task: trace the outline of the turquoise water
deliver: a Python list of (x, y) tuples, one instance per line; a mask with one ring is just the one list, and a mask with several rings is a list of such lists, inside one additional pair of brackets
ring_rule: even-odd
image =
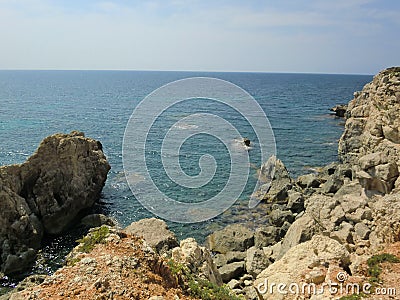
[[(115, 217), (123, 227), (131, 222), (151, 215), (132, 195), (125, 180), (122, 164), (122, 140), (126, 124), (134, 108), (144, 97), (155, 89), (174, 80), (197, 76), (207, 76), (227, 80), (247, 90), (257, 101), (265, 112), (273, 128), (277, 145), (277, 154), (284, 162), (293, 176), (303, 174), (311, 168), (336, 160), (337, 142), (343, 130), (343, 121), (330, 115), (329, 108), (339, 103), (347, 103), (352, 97), (353, 92), (361, 89), (363, 85), (371, 80), (373, 76), (354, 75), (273, 74), (263, 73), (216, 73), (170, 72), (108, 71), (0, 71), (0, 165), (23, 162), (33, 153), (42, 139), (48, 135), (58, 132), (83, 131), (87, 136), (100, 140), (112, 167), (102, 195), (102, 210)], [(150, 152), (148, 165), (161, 188), (181, 202), (202, 201), (216, 194), (227, 179), (223, 176), (228, 172), (229, 158), (225, 150), (213, 137), (202, 136), (200, 142), (184, 145), (180, 157), (182, 167), (189, 175), (199, 174), (198, 159), (202, 154), (211, 152), (220, 167), (217, 171), (216, 178), (203, 189), (195, 192), (181, 188), (168, 181), (159, 166), (160, 160), (159, 149), (163, 131), (175, 120), (194, 112), (220, 111), (222, 116), (234, 122), (243, 135), (255, 140), (251, 127), (233, 111), (210, 102), (200, 107), (194, 102), (189, 102), (170, 110), (158, 122), (153, 133), (153, 139), (148, 146)], [(230, 223), (233, 219), (225, 215), (209, 222), (190, 225), (170, 224), (179, 237), (194, 236), (201, 239), (209, 230), (207, 226), (211, 222)], [(245, 200), (251, 190), (252, 179), (241, 198)], [(253, 163), (257, 164), (257, 150), (250, 155)], [(194, 152), (194, 145), (199, 145)]]

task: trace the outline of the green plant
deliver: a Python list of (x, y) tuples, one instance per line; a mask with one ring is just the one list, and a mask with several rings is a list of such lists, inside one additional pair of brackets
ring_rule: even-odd
[(392, 254), (384, 253), (383, 254), (375, 255), (371, 257), (367, 260), (368, 270), (368, 275), (371, 277), (370, 282), (374, 282), (374, 283), (379, 281), (379, 277), (382, 271), (380, 264), (385, 262), (394, 263), (399, 263), (400, 259)]
[(171, 273), (175, 275), (180, 286), (191, 296), (199, 298), (203, 300), (243, 300), (243, 299), (233, 294), (231, 290), (225, 285), (219, 286), (190, 272), (189, 268), (170, 259), (168, 263)]
[(96, 244), (104, 243), (105, 238), (109, 235), (109, 227), (104, 225), (102, 226), (94, 229), (86, 236), (81, 239), (77, 240), (77, 242), (81, 244), (78, 247), (78, 251), (88, 253), (93, 249)]
[(359, 300), (363, 298), (364, 296), (364, 294), (351, 294), (353, 295), (344, 296), (339, 299), (340, 300)]

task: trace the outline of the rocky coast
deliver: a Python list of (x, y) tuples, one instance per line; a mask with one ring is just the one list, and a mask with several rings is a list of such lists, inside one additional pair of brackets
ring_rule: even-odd
[[(123, 229), (107, 225), (91, 229), (67, 257), (65, 266), (50, 276), (30, 276), (13, 291), (0, 299), (226, 299), (400, 299), (400, 153), (400, 67), (386, 69), (377, 75), (360, 92), (356, 92), (343, 113), (346, 120), (344, 131), (338, 146), (339, 161), (320, 168), (315, 172), (292, 179), (281, 159), (272, 156), (260, 169), (260, 175), (274, 163), (276, 170), (272, 183), (263, 185), (253, 196), (263, 201), (259, 206), (266, 216), (264, 224), (251, 229), (246, 222), (230, 225), (207, 236), (205, 245), (200, 245), (192, 238), (178, 241), (164, 221), (155, 218), (140, 220)], [(1, 168), (0, 219), (5, 222), (0, 235), (2, 272), (12, 270), (10, 260), (29, 261), (26, 257), (33, 257), (44, 233), (59, 234), (84, 208), (93, 204), (100, 192), (109, 168), (98, 142), (88, 139), (77, 133), (69, 135), (56, 135), (45, 140), (35, 155), (24, 165)], [(59, 170), (59, 165), (43, 166), (37, 162), (43, 148), (47, 158), (56, 155), (68, 162), (66, 169)], [(71, 184), (64, 187), (57, 186), (57, 178), (66, 179)], [(45, 159), (42, 164), (60, 160)], [(71, 213), (66, 216), (65, 209)]]

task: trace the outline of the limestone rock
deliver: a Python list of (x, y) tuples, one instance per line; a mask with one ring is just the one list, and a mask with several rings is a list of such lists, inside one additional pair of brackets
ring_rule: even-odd
[(338, 105), (337, 105), (331, 108), (330, 110), (334, 112), (337, 117), (341, 117), (341, 118), (345, 117), (345, 116), (347, 109), (347, 105), (345, 104), (340, 104)]
[(300, 176), (299, 176), (296, 182), (301, 188), (317, 188), (319, 187), (321, 183), (316, 174), (308, 174)]
[(255, 239), (255, 246), (258, 248), (266, 247), (275, 244), (278, 240), (279, 235), (279, 231), (277, 227), (273, 226), (263, 226), (256, 229), (254, 237)]
[[(99, 197), (107, 176), (110, 167), (103, 153), (101, 143), (89, 138), (85, 138), (82, 132), (73, 132), (69, 134), (55, 134), (44, 139), (35, 153), (25, 162), (19, 165), (15, 165), (0, 167), (0, 266), (7, 273), (16, 271), (27, 265), (28, 261), (23, 260), (31, 260), (33, 252), (27, 249), (38, 249), (44, 233), (53, 234), (59, 234), (68, 227), (83, 210), (92, 206)], [(12, 260), (14, 266), (9, 265)]]
[(87, 227), (99, 227), (103, 225), (114, 226), (115, 226), (115, 222), (110, 218), (102, 214), (92, 214), (86, 216), (81, 220), (81, 224)]
[(176, 238), (175, 234), (168, 229), (168, 225), (162, 220), (154, 218), (149, 218), (147, 219), (143, 219), (139, 221), (132, 223), (124, 229), (127, 233), (143, 237), (148, 244), (159, 253), (164, 253), (171, 249), (179, 246), (178, 242)]
[(232, 224), (234, 225), (229, 225), (223, 229), (213, 233), (207, 237), (207, 245), (210, 250), (215, 252), (224, 254), (231, 251), (244, 251), (254, 245), (254, 233), (243, 225), (239, 224)]
[(232, 262), (234, 263), (227, 264), (218, 269), (219, 272), (221, 276), (223, 282), (226, 283), (230, 281), (232, 279), (237, 279), (242, 275), (244, 274), (245, 268), (245, 263), (243, 262)]
[(247, 273), (248, 273), (254, 277), (255, 277), (271, 264), (271, 262), (267, 256), (265, 255), (263, 250), (255, 247), (251, 247), (251, 248), (247, 250), (246, 265), (245, 265)]
[(213, 261), (210, 253), (208, 249), (204, 247), (199, 246), (196, 241), (192, 238), (188, 238), (180, 242), (180, 246), (172, 249), (172, 259), (177, 262), (181, 263), (189, 267), (192, 272), (206, 279), (215, 284), (220, 285), (222, 284), (221, 276), (217, 269), (217, 268)]
[[(261, 299), (294, 299), (295, 295), (291, 298), (290, 294), (286, 295), (278, 293), (275, 289), (275, 293), (262, 292), (265, 287), (265, 283), (270, 284), (274, 283), (278, 284), (282, 283), (287, 284), (303, 282), (304, 275), (310, 273), (317, 267), (321, 268), (326, 266), (339, 268), (348, 266), (350, 262), (350, 255), (346, 248), (338, 242), (325, 236), (315, 235), (311, 240), (298, 245), (292, 248), (279, 260), (273, 263), (258, 275), (254, 283), (254, 287), (258, 289)], [(320, 282), (322, 276), (318, 276)]]

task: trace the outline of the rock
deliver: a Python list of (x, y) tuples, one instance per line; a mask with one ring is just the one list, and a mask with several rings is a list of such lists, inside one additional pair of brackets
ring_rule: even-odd
[(271, 262), (274, 262), (280, 258), (280, 255), (282, 251), (282, 242), (280, 242), (268, 247), (263, 247), (263, 251), (266, 257), (268, 257)]
[[(0, 167), (0, 265), (4, 272), (5, 264), (7, 264), (7, 273), (20, 270), (30, 264), (23, 259), (32, 260), (32, 251), (25, 255), (27, 249), (38, 249), (42, 238), (45, 233), (54, 235), (59, 234), (69, 227), (82, 211), (92, 206), (99, 198), (110, 167), (103, 153), (101, 143), (89, 138), (85, 138), (82, 132), (73, 132), (69, 134), (56, 134), (48, 137), (43, 140), (34, 154), (24, 164)], [(13, 268), (10, 264), (10, 260), (15, 264)]]
[(318, 284), (316, 285), (321, 284), (325, 281), (326, 275), (326, 269), (324, 268), (319, 267), (315, 267), (305, 276), (306, 282), (311, 283)]
[(292, 189), (292, 180), (287, 170), (282, 161), (278, 159), (274, 156), (271, 156), (266, 163), (262, 165), (259, 176), (260, 180), (267, 183), (263, 185), (251, 196), (257, 199), (264, 200), (270, 202), (274, 202), (283, 201), (287, 200), (288, 195), (288, 191)]
[(172, 249), (172, 259), (177, 262), (186, 265), (190, 269), (192, 273), (196, 274), (201, 277), (206, 279), (215, 284), (220, 285), (222, 284), (221, 276), (218, 271), (216, 266), (213, 261), (210, 253), (208, 249), (204, 247), (199, 246), (196, 241), (192, 238), (188, 238), (180, 242), (180, 246)]
[(363, 223), (357, 223), (354, 228), (355, 232), (355, 233), (359, 238), (363, 240), (367, 240), (369, 236), (370, 232), (370, 230), (368, 226)]
[(208, 236), (206, 241), (207, 245), (210, 250), (215, 252), (224, 254), (231, 251), (245, 251), (249, 248), (254, 245), (254, 233), (243, 225), (239, 224), (227, 225), (224, 229), (215, 232)]
[(146, 242), (159, 253), (164, 253), (173, 248), (179, 246), (178, 242), (176, 238), (175, 234), (168, 229), (168, 225), (162, 220), (154, 218), (149, 218), (147, 219), (143, 219), (139, 221), (132, 223), (124, 229), (126, 233), (143, 237)]
[(343, 186), (344, 180), (338, 176), (334, 175), (333, 175), (328, 178), (328, 180), (323, 184), (322, 191), (322, 192), (326, 194), (335, 193)]
[(331, 232), (330, 235), (331, 238), (336, 240), (342, 244), (354, 244), (352, 233), (354, 230), (353, 226), (350, 224), (346, 222), (344, 222), (338, 227), (340, 228), (336, 231)]
[[(399, 77), (400, 79), (399, 67), (387, 69), (374, 76), (373, 81), (364, 86), (361, 92), (355, 94), (354, 99), (349, 103), (344, 133), (340, 139), (338, 152), (341, 161), (360, 166), (361, 170), (366, 171), (373, 179), (362, 177), (362, 185), (368, 188), (378, 188), (379, 192), (386, 193), (390, 192), (394, 181), (386, 185), (381, 181), (388, 181), (372, 174), (369, 169), (374, 168), (380, 165), (393, 164), (399, 167), (400, 149), (399, 145), (400, 141), (400, 136), (399, 132), (400, 124), (400, 105), (399, 98), (400, 86)], [(389, 165), (383, 167), (385, 171), (389, 171)], [(393, 169), (388, 173), (393, 172), (394, 168), (390, 166)]]
[(240, 284), (241, 284), (239, 280), (235, 279), (230, 280), (227, 284), (228, 286), (228, 287), (232, 289), (232, 290), (235, 289), (240, 288)]
[[(275, 293), (270, 293), (265, 291), (266, 284), (279, 283), (290, 285), (292, 283), (299, 283), (304, 282), (304, 275), (314, 271), (316, 267), (321, 268), (327, 266), (341, 270), (350, 264), (350, 255), (346, 248), (336, 241), (327, 237), (319, 235), (315, 235), (311, 240), (298, 245), (292, 248), (279, 260), (269, 266), (257, 276), (253, 286), (258, 289), (261, 299), (293, 299), (279, 293), (275, 289)], [(317, 277), (323, 277), (318, 275)]]
[(258, 248), (266, 247), (274, 244), (278, 241), (279, 237), (279, 231), (277, 227), (273, 226), (263, 226), (257, 228), (254, 237), (255, 242), (255, 246)]
[(341, 117), (341, 118), (345, 117), (345, 116), (347, 109), (347, 105), (345, 104), (340, 104), (338, 105), (337, 105), (331, 108), (330, 110), (334, 112), (337, 117)]
[(256, 277), (262, 271), (271, 264), (271, 262), (267, 256), (265, 256), (264, 251), (260, 249), (255, 247), (251, 247), (251, 248), (247, 250), (246, 263), (245, 267), (246, 267), (247, 274), (248, 273), (254, 277)]
[(244, 138), (243, 141), (243, 143), (246, 145), (244, 146), (250, 147), (251, 142), (248, 138)]
[(230, 281), (232, 279), (236, 279), (240, 278), (240, 276), (244, 274), (245, 268), (245, 263), (243, 262), (236, 262), (228, 264), (227, 264), (218, 269), (219, 272), (221, 276), (223, 282), (226, 283)]
[(305, 215), (295, 221), (289, 228), (282, 242), (278, 256), (278, 258), (282, 257), (289, 249), (299, 244), (307, 241), (311, 239), (314, 233), (317, 232), (318, 227), (314, 219), (310, 215), (306, 213)]
[(297, 185), (304, 189), (305, 188), (317, 188), (319, 187), (321, 183), (316, 175), (317, 174), (306, 174), (308, 175), (303, 175), (298, 177), (297, 182), (296, 180)]
[(288, 209), (294, 213), (299, 213), (303, 211), (304, 211), (304, 197), (302, 193), (298, 192), (292, 192), (292, 190), (289, 194), (289, 199), (287, 205), (287, 209)]
[(272, 211), (269, 216), (269, 222), (273, 225), (277, 227), (280, 227), (286, 222), (292, 223), (294, 221), (294, 217), (292, 212), (290, 211), (284, 211), (277, 209), (276, 209)]
[(87, 227), (93, 228), (94, 227), (99, 227), (103, 225), (114, 226), (115, 226), (115, 222), (110, 218), (102, 214), (90, 214), (81, 219), (81, 224), (82, 224)]

